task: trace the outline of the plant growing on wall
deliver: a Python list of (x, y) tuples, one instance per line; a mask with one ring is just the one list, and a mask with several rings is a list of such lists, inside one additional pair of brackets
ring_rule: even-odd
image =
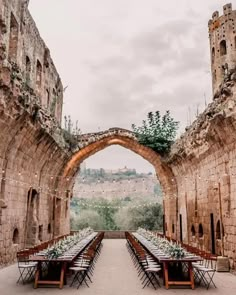
[(74, 125), (70, 116), (64, 116), (64, 129), (62, 129), (63, 135), (65, 140), (68, 144), (71, 150), (72, 150), (77, 147), (78, 141), (77, 136), (81, 134), (82, 133), (79, 127), (78, 126), (78, 122), (77, 120), (75, 125)]
[(166, 154), (169, 152), (171, 145), (174, 141), (178, 129), (179, 123), (172, 118), (167, 110), (163, 116), (161, 116), (159, 111), (154, 112), (148, 112), (147, 119), (142, 121), (142, 126), (138, 127), (134, 124), (132, 124), (132, 128), (140, 144), (144, 145), (152, 149), (162, 155)]

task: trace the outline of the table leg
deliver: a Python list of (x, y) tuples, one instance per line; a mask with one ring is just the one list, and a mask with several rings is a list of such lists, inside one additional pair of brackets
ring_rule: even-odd
[(34, 288), (37, 288), (38, 287), (38, 283), (41, 270), (41, 262), (38, 262), (37, 267), (37, 269), (35, 275), (35, 279)]
[(168, 279), (168, 264), (165, 262), (163, 262), (164, 274), (165, 282), (165, 286), (167, 290), (169, 288)]
[(60, 280), (60, 284), (59, 288), (62, 289), (64, 284), (64, 278), (66, 270), (66, 262), (63, 262), (62, 264), (61, 271)]
[(194, 275), (193, 271), (192, 262), (189, 262), (188, 265), (189, 271), (189, 275), (191, 283), (191, 288), (194, 289), (195, 288), (194, 283)]

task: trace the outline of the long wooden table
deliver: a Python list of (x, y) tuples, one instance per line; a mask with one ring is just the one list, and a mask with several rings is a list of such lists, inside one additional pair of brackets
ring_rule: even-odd
[[(65, 282), (66, 284), (65, 278), (65, 274), (67, 269), (67, 265), (75, 260), (77, 256), (81, 254), (84, 249), (96, 238), (98, 234), (94, 233), (95, 234), (91, 234), (91, 237), (76, 254), (72, 257), (68, 258), (64, 258), (50, 259), (45, 256), (40, 256), (34, 255), (29, 258), (30, 261), (37, 262), (37, 269), (35, 275), (34, 289), (35, 288), (37, 288), (39, 284), (40, 285), (58, 285), (60, 289), (62, 289), (64, 285)], [(41, 277), (42, 271), (42, 264), (44, 263), (48, 263), (46, 264), (53, 263), (59, 263), (61, 268), (60, 271), (60, 276), (59, 280), (45, 280)]]
[[(194, 275), (193, 271), (192, 262), (196, 262), (202, 259), (198, 258), (192, 258), (186, 259), (182, 258), (178, 259), (171, 258), (167, 259), (159, 259), (159, 263), (162, 263), (163, 265), (164, 276), (165, 288), (169, 290), (169, 286), (174, 285), (189, 285), (193, 289), (195, 288), (194, 279)], [(172, 263), (179, 263), (183, 264), (184, 263), (188, 265), (189, 279), (188, 281), (170, 280), (169, 277), (169, 264), (171, 264)]]
[[(200, 261), (203, 259), (200, 257), (187, 257), (176, 259), (178, 258), (163, 258), (160, 256), (158, 256), (142, 242), (142, 239), (140, 239), (138, 234), (133, 234), (133, 235), (144, 248), (160, 263), (163, 264), (163, 271), (165, 288), (169, 290), (169, 286), (174, 285), (182, 285), (184, 286), (189, 285), (193, 290), (195, 287), (194, 280), (194, 276), (192, 263), (195, 262)], [(170, 280), (169, 275), (169, 265), (175, 263), (187, 264), (188, 268), (189, 278), (188, 282), (187, 280), (182, 281)]]

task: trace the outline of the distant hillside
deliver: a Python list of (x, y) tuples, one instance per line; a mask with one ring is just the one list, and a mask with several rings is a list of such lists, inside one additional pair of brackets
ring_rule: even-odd
[(123, 198), (127, 197), (134, 198), (157, 198), (161, 201), (161, 190), (160, 185), (156, 177), (151, 173), (137, 173), (134, 169), (130, 169), (126, 168), (114, 171), (109, 171), (102, 169), (83, 169), (77, 179), (75, 184), (74, 191), (74, 197), (83, 198), (90, 198), (99, 197), (110, 200), (114, 198)]
[(79, 182), (88, 183), (93, 183), (99, 181), (103, 182), (106, 181), (115, 181), (132, 179), (143, 178), (149, 178), (152, 174), (151, 172), (147, 174), (143, 173), (137, 173), (135, 169), (131, 169), (125, 168), (117, 170), (113, 170), (109, 171), (102, 168), (100, 169), (83, 169), (80, 173), (78, 180)]

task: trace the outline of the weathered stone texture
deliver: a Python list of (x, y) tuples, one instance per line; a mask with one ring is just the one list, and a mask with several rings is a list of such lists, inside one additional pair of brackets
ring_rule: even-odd
[(16, 256), (16, 251), (24, 247), (31, 246), (55, 236), (69, 232), (69, 224), (68, 199), (69, 195), (67, 190), (71, 188), (71, 183), (62, 179), (63, 168), (71, 155), (64, 141), (60, 127), (63, 98), (63, 89), (60, 78), (50, 57), (49, 51), (40, 36), (27, 7), (27, 1), (19, 0), (0, 0), (0, 265), (4, 265), (13, 261)]
[[(177, 184), (178, 192), (174, 198), (165, 198), (165, 215), (168, 220), (167, 229), (167, 234), (180, 240), (180, 214), (182, 219), (182, 233), (183, 241), (199, 247), (210, 252), (227, 255), (231, 261), (231, 266), (235, 267), (236, 259), (236, 255), (235, 251), (236, 247), (236, 200), (235, 196), (236, 190), (236, 140), (235, 136), (236, 132), (236, 86), (234, 81), (228, 87), (224, 82), (223, 86), (228, 88), (230, 95), (221, 94), (219, 98), (215, 99), (186, 132), (175, 144), (172, 149), (168, 162), (174, 174)], [(172, 225), (174, 221), (169, 218), (173, 213), (172, 204), (177, 201), (177, 223), (174, 225), (177, 230), (172, 233)], [(202, 224), (203, 230), (203, 236), (199, 231), (199, 224)]]
[[(211, 55), (212, 78), (213, 86), (213, 92), (217, 97), (218, 95), (219, 86), (223, 84), (222, 83), (229, 75), (233, 74), (232, 78), (235, 82), (236, 75), (233, 73), (236, 66), (236, 41), (235, 37), (236, 19), (236, 10), (232, 10), (232, 4), (228, 4), (223, 7), (223, 15), (219, 17), (219, 12), (217, 11), (213, 13), (212, 18), (209, 22), (209, 32)], [(222, 91), (227, 92), (227, 88)]]
[(37, 102), (48, 114), (56, 118), (59, 123), (61, 121), (61, 117), (63, 98), (63, 87), (59, 76), (50, 55), (49, 50), (40, 36), (37, 28), (27, 8), (27, 1), (17, 0), (2, 0), (0, 7), (1, 40), (0, 47), (0, 55), (1, 75), (10, 83), (13, 79), (17, 87), (14, 89), (16, 94), (20, 87), (23, 91), (21, 98), (22, 103), (28, 104), (32, 99), (32, 95), (28, 95), (27, 91), (31, 93), (34, 89), (34, 98)]
[[(173, 146), (168, 159), (164, 159), (152, 150), (139, 144), (133, 133), (124, 129), (114, 128), (104, 132), (84, 135), (72, 139), (78, 143), (72, 148), (64, 141), (60, 127), (63, 89), (57, 72), (50, 57), (49, 51), (40, 36), (27, 8), (28, 1), (18, 0), (0, 0), (0, 183), (0, 265), (9, 263), (15, 259), (16, 251), (26, 246), (33, 245), (57, 235), (69, 233), (69, 214), (68, 210), (70, 194), (80, 163), (90, 156), (113, 144), (118, 144), (140, 155), (154, 166), (162, 187), (164, 197), (165, 227), (166, 235), (215, 253), (229, 256), (232, 268), (236, 266), (236, 117), (236, 73), (232, 48), (222, 55), (216, 54), (213, 67), (217, 66), (217, 80), (212, 81), (215, 90), (214, 100), (185, 133)], [(222, 38), (226, 38), (227, 44), (231, 42), (236, 35), (232, 25), (227, 26), (227, 33), (221, 38), (216, 35), (219, 25), (223, 26), (223, 21), (234, 22), (235, 15), (229, 4), (225, 10), (225, 15), (219, 19), (217, 12), (213, 17), (213, 21), (209, 23), (211, 42), (211, 51), (213, 44), (217, 51)], [(222, 76), (218, 73), (224, 62), (228, 63), (230, 70)]]

